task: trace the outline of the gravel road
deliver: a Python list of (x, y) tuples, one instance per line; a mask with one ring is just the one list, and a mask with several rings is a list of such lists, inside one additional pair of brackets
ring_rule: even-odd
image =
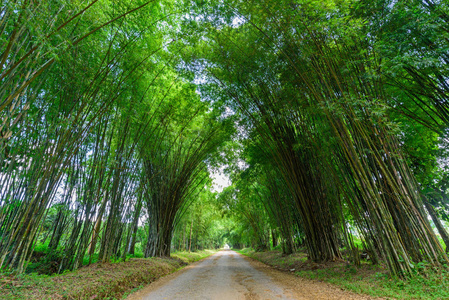
[(355, 299), (374, 299), (367, 296), (354, 294), (340, 289), (327, 283), (303, 279), (296, 276), (275, 270), (259, 262), (247, 258), (232, 250), (223, 250), (203, 260), (159, 280), (151, 284), (145, 288), (129, 296), (127, 300), (148, 299), (154, 300), (165, 299), (173, 300), (178, 299), (209, 299), (218, 300), (225, 299), (229, 300), (240, 299)]

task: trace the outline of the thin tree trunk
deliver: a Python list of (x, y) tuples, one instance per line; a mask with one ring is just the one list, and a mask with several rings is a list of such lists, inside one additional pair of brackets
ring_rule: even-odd
[(423, 201), (424, 204), (431, 217), (434, 224), (438, 231), (446, 246), (446, 253), (448, 253), (449, 251), (449, 236), (444, 227), (441, 221), (438, 217), (436, 212), (433, 207), (428, 201), (428, 200), (424, 198)]
[(190, 230), (189, 244), (189, 248), (188, 251), (191, 252), (192, 236), (193, 222), (193, 218), (192, 218)]

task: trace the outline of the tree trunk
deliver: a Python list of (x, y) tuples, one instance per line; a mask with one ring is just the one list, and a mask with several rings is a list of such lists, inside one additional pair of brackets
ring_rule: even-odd
[(272, 247), (274, 248), (276, 247), (278, 243), (277, 242), (277, 235), (275, 229), (273, 229), (271, 230), (272, 240)]
[(140, 193), (136, 208), (134, 213), (132, 230), (131, 233), (131, 239), (129, 247), (129, 254), (134, 255), (135, 251), (135, 247), (136, 239), (138, 228), (138, 224), (140, 213), (142, 206), (142, 196)]
[(135, 246), (137, 234), (138, 226), (138, 222), (135, 222), (132, 230), (133, 230), (131, 238), (129, 253), (129, 254), (134, 255), (135, 253)]
[(169, 232), (157, 232), (150, 229), (150, 232), (145, 252), (145, 257), (170, 257), (171, 233)]
[(190, 230), (189, 245), (189, 252), (191, 252), (192, 236), (193, 222), (193, 218), (192, 220)]
[(98, 214), (98, 216), (93, 230), (92, 233), (91, 239), (88, 251), (89, 256), (89, 260), (88, 264), (90, 265), (92, 261), (92, 257), (95, 251), (97, 241), (99, 232), (101, 228), (102, 218), (106, 205), (106, 201), (108, 194), (108, 192), (105, 198), (104, 198)]
[(432, 219), (432, 220), (436, 227), (438, 231), (446, 246), (446, 253), (448, 253), (449, 251), (449, 236), (440, 220), (437, 215), (437, 214), (432, 205), (432, 203), (431, 205), (425, 197), (423, 201), (424, 204)]
[(183, 235), (182, 242), (182, 246), (181, 250), (184, 251), (186, 250), (186, 227), (184, 224), (183, 229)]

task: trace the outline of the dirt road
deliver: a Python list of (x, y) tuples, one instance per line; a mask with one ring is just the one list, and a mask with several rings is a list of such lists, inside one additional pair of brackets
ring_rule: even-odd
[(127, 300), (148, 299), (154, 300), (165, 299), (209, 299), (218, 300), (225, 299), (229, 300), (240, 299), (355, 299), (373, 299), (367, 296), (356, 295), (326, 283), (299, 278), (293, 275), (273, 269), (261, 263), (249, 259), (231, 250), (223, 250), (201, 261), (191, 265), (182, 270), (165, 277), (151, 284), (147, 287), (129, 296)]

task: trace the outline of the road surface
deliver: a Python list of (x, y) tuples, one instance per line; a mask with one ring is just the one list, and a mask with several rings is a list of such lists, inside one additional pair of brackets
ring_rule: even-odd
[(181, 299), (186, 300), (205, 299), (218, 300), (225, 300), (274, 299), (373, 299), (367, 296), (358, 295), (342, 290), (337, 287), (321, 282), (303, 279), (271, 268), (261, 263), (249, 259), (232, 250), (223, 250), (203, 260), (159, 280), (151, 284), (147, 287), (129, 296), (128, 300), (146, 299), (151, 300), (167, 299), (172, 300)]

